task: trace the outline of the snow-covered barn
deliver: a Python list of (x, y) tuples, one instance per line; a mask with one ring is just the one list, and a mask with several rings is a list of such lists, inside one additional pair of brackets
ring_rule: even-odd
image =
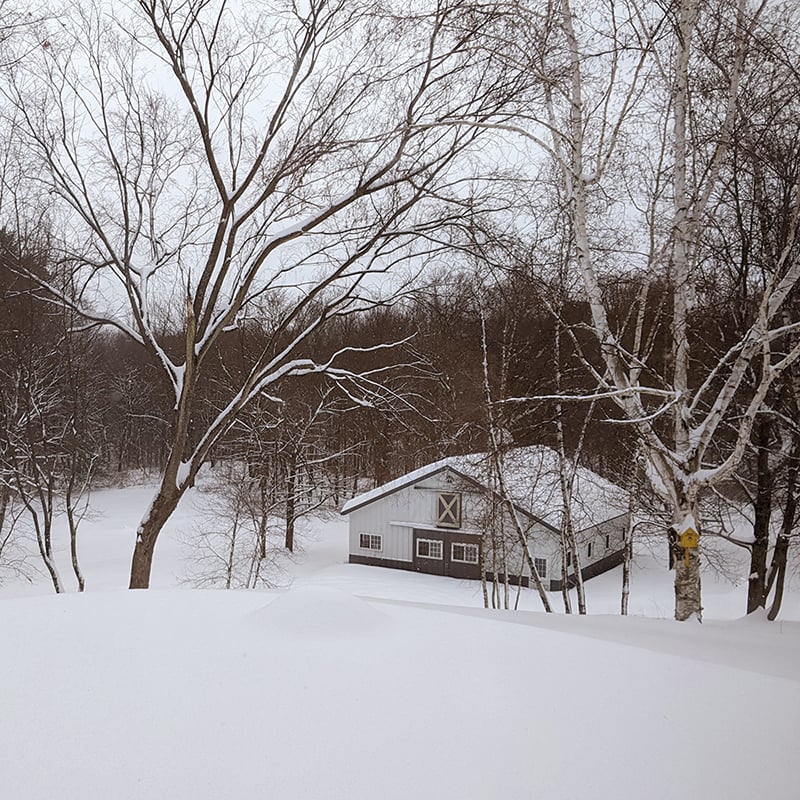
[[(348, 500), (341, 512), (349, 516), (349, 563), (374, 565), (453, 577), (480, 579), (482, 569), (528, 585), (532, 573), (521, 546), (514, 514), (526, 536), (528, 549), (545, 588), (560, 590), (564, 576), (561, 544), (564, 509), (556, 452), (547, 447), (535, 446), (509, 450), (499, 463), (482, 454), (444, 458)], [(627, 499), (621, 489), (590, 470), (578, 466), (575, 472), (570, 511), (582, 576), (587, 579), (610, 569), (622, 562)], [(567, 580), (575, 581), (571, 553), (567, 560)]]

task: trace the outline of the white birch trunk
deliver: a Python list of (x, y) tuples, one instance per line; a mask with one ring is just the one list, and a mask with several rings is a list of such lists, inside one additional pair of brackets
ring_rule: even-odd
[[(592, 328), (599, 344), (604, 369), (591, 368), (602, 388), (618, 392), (614, 397), (625, 418), (634, 424), (642, 440), (648, 476), (656, 493), (669, 505), (678, 537), (691, 527), (699, 537), (698, 495), (702, 488), (727, 477), (741, 460), (758, 409), (775, 377), (800, 357), (797, 347), (776, 361), (770, 352), (770, 327), (786, 297), (785, 288), (798, 282), (800, 270), (787, 263), (787, 249), (782, 252), (766, 288), (757, 323), (697, 390), (691, 374), (690, 329), (695, 300), (698, 242), (736, 121), (738, 91), (752, 32), (764, 7), (762, 3), (748, 18), (745, 0), (738, 1), (729, 51), (711, 54), (711, 60), (728, 59), (726, 94), (722, 96), (716, 146), (707, 163), (696, 161), (691, 115), (703, 112), (692, 102), (691, 83), (698, 19), (705, 8), (699, 0), (679, 0), (675, 15), (663, 23), (674, 28), (674, 52), (661, 74), (668, 76), (671, 104), (667, 167), (672, 177), (672, 208), (666, 250), (651, 252), (651, 266), (666, 269), (673, 287), (670, 362), (661, 379), (673, 396), (655, 413), (643, 403), (649, 387), (641, 385), (642, 330), (636, 332), (634, 353), (624, 347), (609, 321), (594, 255), (590, 218), (589, 188), (600, 184), (637, 91), (635, 72), (631, 85), (620, 93), (621, 105), (614, 118), (608, 99), (619, 76), (614, 48), (616, 39), (610, 40), (609, 83), (604, 102), (584, 98), (584, 91), (595, 84), (585, 82), (584, 69), (598, 59), (585, 60), (569, 0), (560, 0), (560, 24), (570, 71), (564, 85), (567, 106), (563, 123), (554, 107), (554, 93), (548, 95), (547, 119), (554, 138), (549, 151), (561, 168), (564, 194), (568, 204), (577, 264), (588, 302)], [(732, 453), (714, 469), (706, 469), (703, 461), (752, 361), (761, 356), (763, 377), (746, 412), (740, 418), (739, 431)], [(688, 550), (675, 572), (676, 619), (702, 618), (699, 545)], [(587, 132), (591, 127), (600, 137), (593, 159), (587, 156)], [(661, 45), (642, 30), (643, 59)], [(653, 421), (668, 412), (672, 426), (668, 434)], [(790, 238), (794, 241), (797, 225), (796, 213)], [(663, 264), (665, 251), (670, 264)], [(641, 303), (648, 295), (643, 289)]]

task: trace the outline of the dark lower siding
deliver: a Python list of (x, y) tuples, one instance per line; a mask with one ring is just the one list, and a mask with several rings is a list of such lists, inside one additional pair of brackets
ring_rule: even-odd
[(355, 554), (349, 554), (349, 563), (373, 566), (378, 566), (411, 571), (415, 568), (412, 563), (404, 561), (387, 559), (376, 557), (359, 555)]
[(446, 575), (450, 577), (465, 579), (480, 579), (480, 568), (479, 564), (464, 563), (448, 560), (446, 567)]
[[(527, 576), (520, 576), (512, 574), (508, 576), (508, 583), (515, 586), (521, 584), (523, 587), (528, 588), (531, 582)], [(497, 578), (498, 583), (503, 584), (505, 581), (505, 574), (499, 574)], [(493, 579), (493, 574), (487, 571), (486, 576), (486, 580), (491, 582)]]
[[(413, 533), (412, 548), (413, 570), (422, 573), (442, 576), (446, 575), (445, 566), (447, 555), (447, 546), (446, 537), (438, 531), (430, 531), (413, 529)], [(423, 539), (440, 542), (442, 549), (442, 558), (439, 559), (417, 556), (418, 539)]]
[[(610, 570), (622, 563), (624, 559), (624, 550), (619, 550), (583, 568), (581, 572), (584, 581)], [(562, 587), (562, 580), (550, 580), (550, 591), (559, 591)], [(568, 586), (573, 587), (576, 582), (574, 574), (568, 577)]]
[[(409, 571), (427, 572), (429, 574), (445, 575), (451, 577), (462, 579), (480, 579), (479, 565), (463, 564), (459, 562), (454, 562), (448, 559), (446, 567), (448, 572), (444, 572), (445, 560), (425, 559), (418, 559), (418, 563), (387, 559), (378, 557), (350, 554), (349, 563), (384, 567)], [(515, 583), (517, 578), (511, 575), (510, 582)], [(527, 585), (527, 579), (523, 578), (523, 586)], [(432, 566), (428, 567), (428, 561)]]
[[(462, 579), (480, 579), (480, 555), (481, 543), (480, 536), (466, 533), (457, 530), (449, 531), (414, 529), (412, 545), (413, 569), (420, 572)], [(478, 548), (478, 563), (473, 564), (453, 560), (451, 556), (451, 547), (453, 543), (472, 544)], [(442, 542), (442, 559), (433, 559), (417, 556), (417, 543), (418, 539), (426, 539)]]
[[(409, 571), (422, 571), (416, 563), (354, 554), (349, 554), (349, 563), (384, 567)], [(582, 571), (583, 579), (587, 580), (612, 569), (622, 563), (624, 554), (621, 549), (586, 567)], [(464, 579), (480, 579), (480, 573), (478, 565), (461, 564), (448, 560), (446, 576)], [(509, 575), (509, 583), (516, 586), (520, 581), (523, 587), (529, 587), (530, 579), (526, 576)], [(553, 579), (548, 582), (544, 581), (545, 587), (552, 591), (561, 591), (562, 581)], [(570, 587), (575, 585), (575, 575), (569, 577)], [(424, 538), (438, 538), (425, 531)], [(487, 572), (486, 579), (492, 581), (492, 575)], [(498, 580), (502, 583), (505, 576), (499, 576)]]

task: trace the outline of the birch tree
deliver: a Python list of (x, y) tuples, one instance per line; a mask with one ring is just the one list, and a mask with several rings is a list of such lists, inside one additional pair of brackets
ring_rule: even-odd
[[(716, 363), (702, 371), (693, 356), (693, 332), (707, 232), (715, 225), (722, 171), (730, 156), (735, 123), (748, 110), (742, 103), (742, 82), (768, 51), (770, 58), (786, 58), (777, 47), (769, 48), (768, 3), (739, 0), (734, 7), (683, 0), (664, 6), (637, 2), (613, 3), (589, 10), (568, 0), (556, 0), (548, 6), (548, 42), (524, 60), (525, 68), (542, 76), (552, 75), (545, 103), (526, 106), (512, 130), (538, 146), (556, 165), (561, 175), (561, 200), (568, 213), (575, 268), (581, 276), (598, 353), (586, 353), (585, 361), (599, 388), (590, 398), (611, 397), (621, 412), (620, 422), (634, 426), (642, 441), (647, 478), (670, 510), (675, 536), (683, 544), (675, 572), (675, 617), (680, 620), (701, 616), (699, 498), (703, 490), (730, 476), (744, 455), (756, 415), (773, 383), (800, 355), (797, 343), (785, 348), (774, 345), (798, 324), (783, 317), (783, 310), (800, 277), (800, 263), (792, 257), (799, 209), (797, 177), (790, 190), (792, 213), (787, 245), (763, 268), (766, 276), (751, 323)], [(604, 295), (604, 271), (612, 262), (639, 276), (640, 294), (633, 313), (616, 325)], [(669, 345), (665, 355), (654, 351), (648, 323), (649, 293), (665, 276), (669, 291)], [(760, 377), (756, 387), (749, 389), (743, 413), (736, 402), (745, 391), (745, 377), (755, 364)], [(727, 423), (735, 423), (736, 437), (729, 443), (721, 433)], [(635, 174), (625, 162), (636, 155)], [(614, 230), (617, 242), (609, 247), (608, 233)]]
[[(499, 24), (495, 7), (456, 0), (438, 0), (403, 15), (356, 0), (262, 1), (235, 8), (221, 0), (137, 0), (112, 17), (100, 6), (70, 7), (58, 25), (38, 32), (35, 51), (5, 87), (18, 133), (44, 166), (55, 215), (63, 219), (64, 257), (82, 290), (77, 307), (89, 324), (111, 324), (145, 349), (172, 390), (174, 405), (167, 438), (168, 453), (157, 491), (137, 530), (129, 587), (148, 587), (157, 537), (212, 448), (254, 397), (281, 399), (271, 390), (286, 379), (324, 373), (340, 390), (366, 404), (379, 392), (383, 366), (357, 373), (346, 365), (355, 348), (345, 346), (323, 357), (310, 346), (328, 321), (370, 306), (377, 280), (407, 254), (410, 240), (458, 222), (468, 176), (457, 160), (472, 148), (482, 129), (474, 124), (503, 113), (524, 79), (504, 69), (501, 59), (476, 44)], [(198, 400), (208, 366), (226, 336), (243, 322), (256, 298), (264, 308), (273, 297), (269, 342), (233, 375), (221, 411), (206, 418), (199, 413)], [(372, 348), (391, 357), (391, 342)]]

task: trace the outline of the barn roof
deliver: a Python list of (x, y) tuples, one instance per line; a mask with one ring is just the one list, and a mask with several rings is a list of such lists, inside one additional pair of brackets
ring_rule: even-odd
[[(560, 529), (562, 504), (557, 452), (542, 445), (510, 449), (503, 456), (503, 475), (506, 491), (516, 506), (556, 529)], [(349, 500), (342, 508), (342, 513), (346, 514), (399, 490), (445, 470), (449, 469), (483, 487), (498, 491), (498, 481), (491, 473), (489, 456), (485, 452), (469, 455), (444, 458), (408, 473)], [(624, 490), (588, 469), (580, 466), (576, 468), (571, 508), (574, 530), (579, 531), (626, 513), (627, 499)]]

